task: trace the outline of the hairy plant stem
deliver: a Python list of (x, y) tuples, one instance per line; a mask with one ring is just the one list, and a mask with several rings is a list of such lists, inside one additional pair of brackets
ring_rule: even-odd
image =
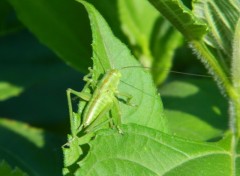
[(222, 90), (226, 93), (227, 97), (231, 103), (230, 102), (230, 106), (234, 106), (229, 108), (231, 112), (230, 123), (230, 129), (236, 138), (240, 136), (240, 103), (239, 98), (240, 96), (235, 89), (232, 84), (229, 78), (223, 70), (216, 59), (208, 49), (204, 43), (200, 41), (191, 41), (192, 47), (200, 54), (201, 58), (201, 60), (210, 72), (214, 77), (214, 78), (221, 90)]
[[(231, 99), (233, 108), (232, 111), (233, 111), (232, 114), (234, 115), (232, 115), (234, 119), (232, 119), (236, 125), (235, 124), (236, 132), (236, 137), (239, 138), (240, 136), (240, 99), (239, 94), (237, 98), (233, 100), (234, 99)], [(235, 92), (237, 92), (236, 90)]]

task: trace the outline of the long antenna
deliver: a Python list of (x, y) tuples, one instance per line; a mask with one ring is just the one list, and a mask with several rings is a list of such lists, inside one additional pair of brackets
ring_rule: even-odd
[[(179, 71), (171, 70), (169, 72), (177, 74), (185, 75), (189, 76), (202, 77), (209, 78), (213, 78), (213, 76), (206, 74), (199, 74), (184, 72)], [(151, 70), (151, 68), (142, 66), (125, 66), (127, 67), (123, 67), (120, 69), (119, 70), (131, 68), (142, 68), (146, 69)]]
[[(213, 78), (213, 76), (206, 74), (200, 74), (190, 73), (173, 70), (168, 71), (172, 73), (179, 74), (189, 76), (202, 77), (209, 78)], [(119, 70), (121, 70), (131, 68), (142, 68), (151, 70), (151, 68), (142, 66), (127, 66), (125, 67), (119, 68)], [(97, 52), (93, 51), (96, 56), (97, 56), (101, 66), (102, 67), (104, 71), (106, 71), (99, 56)], [(120, 51), (117, 55), (118, 56), (124, 51)], [(112, 66), (112, 65), (111, 61), (109, 61), (111, 66)]]
[(202, 74), (198, 74), (192, 73), (183, 72), (171, 70), (169, 71), (172, 73), (180, 74), (190, 76), (200, 77), (213, 78), (213, 76), (209, 75), (205, 74), (207, 75)]
[(121, 80), (119, 81), (127, 85), (128, 86), (129, 86), (147, 95), (152, 97), (156, 97), (154, 96), (153, 95), (146, 92), (132, 85), (127, 83), (124, 81)]

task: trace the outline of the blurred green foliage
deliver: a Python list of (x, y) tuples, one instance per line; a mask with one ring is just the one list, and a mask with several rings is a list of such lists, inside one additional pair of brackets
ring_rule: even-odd
[[(82, 78), (91, 62), (91, 34), (89, 22), (86, 11), (80, 4), (74, 1), (60, 0), (47, 1), (47, 0), (36, 1), (0, 0), (0, 128), (1, 133), (0, 142), (0, 171), (3, 160), (13, 168), (17, 167), (31, 175), (61, 175), (62, 159), (61, 147), (66, 141), (66, 135), (69, 131), (69, 121), (66, 94), (66, 88), (72, 88), (80, 91), (84, 84)], [(166, 115), (169, 119), (169, 125), (173, 135), (201, 141), (214, 140), (221, 137), (227, 128), (227, 102), (219, 92), (217, 87), (210, 78), (192, 77), (188, 75), (178, 75), (169, 72), (171, 69), (187, 73), (206, 74), (206, 71), (189, 48), (187, 43), (176, 36), (177, 43), (172, 46), (166, 45), (164, 34), (153, 39), (153, 34), (157, 34), (153, 24), (148, 34), (141, 33), (149, 43), (147, 49), (151, 56), (160, 63), (161, 56), (151, 44), (155, 43), (157, 47), (166, 49), (165, 63), (160, 66), (168, 65), (168, 69), (163, 73), (164, 77), (157, 83), (161, 83), (159, 90), (163, 101)], [(131, 38), (139, 39), (137, 34), (130, 35), (123, 30), (122, 26), (128, 26), (131, 32), (130, 24), (119, 16), (119, 5), (117, 0), (91, 1), (106, 20), (114, 34), (131, 49), (132, 53), (139, 58), (146, 54), (145, 45), (141, 43), (133, 44)], [(166, 25), (166, 20), (158, 15), (155, 22), (161, 20)], [(167, 34), (174, 29), (167, 23)], [(193, 122), (200, 127), (195, 129), (192, 125)], [(186, 0), (185, 4), (190, 7), (191, 2)], [(157, 26), (157, 32), (161, 32), (161, 26)], [(32, 9), (29, 13), (27, 9)], [(73, 100), (77, 104), (78, 100)]]

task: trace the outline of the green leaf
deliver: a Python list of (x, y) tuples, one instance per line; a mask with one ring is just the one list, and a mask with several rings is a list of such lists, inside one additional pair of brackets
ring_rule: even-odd
[(6, 0), (2, 0), (1, 2), (0, 0), (0, 28), (1, 30), (4, 26), (5, 21), (6, 23), (5, 19), (6, 21), (6, 17), (11, 11), (11, 7), (7, 2)]
[(0, 37), (18, 31), (23, 28), (22, 24), (16, 19), (13, 16), (14, 11), (10, 4), (6, 1), (8, 0), (1, 0), (0, 3)]
[[(40, 80), (49, 73), (43, 73), (44, 66), (42, 65), (45, 61), (45, 58), (43, 61), (43, 57), (46, 56), (46, 49), (42, 47), (25, 32), (21, 32), (14, 35), (14, 39), (11, 35), (0, 38), (0, 95), (0, 101), (6, 100), (12, 97), (20, 95), (26, 88), (34, 84)], [(39, 60), (42, 60), (40, 64)]]
[(235, 166), (236, 170), (236, 175), (240, 175), (240, 166), (239, 168), (240, 164), (240, 142), (238, 139), (237, 150), (236, 155), (237, 153), (236, 160), (236, 168)]
[(166, 84), (159, 90), (165, 106), (165, 113), (168, 119), (170, 131), (177, 136), (186, 138), (194, 140), (203, 141), (215, 140), (221, 138), (224, 133), (228, 128), (228, 103), (220, 93), (217, 87), (211, 79), (186, 79), (179, 81), (171, 81)]
[(231, 112), (231, 115), (235, 115), (238, 131), (240, 131), (240, 93), (240, 79), (239, 81), (240, 73), (240, 35), (240, 19), (239, 17), (235, 30), (235, 32), (233, 40), (233, 48), (232, 59), (231, 68), (232, 82), (234, 89), (236, 93), (236, 98), (234, 99), (232, 99), (232, 103), (230, 105), (233, 111), (235, 111), (236, 112)]
[(79, 167), (77, 163), (85, 156), (88, 151), (88, 148), (86, 148), (86, 144), (93, 138), (94, 134), (95, 133), (89, 133), (80, 137), (76, 135), (71, 136), (70, 134), (68, 137), (68, 143), (67, 143), (62, 147), (64, 158), (64, 162), (63, 175), (67, 175), (74, 173), (78, 168)]
[(235, 30), (235, 34), (233, 40), (233, 46), (232, 63), (231, 68), (232, 76), (232, 80), (233, 84), (237, 91), (239, 96), (240, 96), (240, 65), (240, 17), (239, 19), (236, 26)]
[(190, 9), (189, 9), (179, 0), (149, 0), (163, 16), (169, 20), (172, 24), (175, 27), (189, 40), (198, 40), (202, 38), (207, 32), (207, 25), (193, 14)]
[(83, 75), (70, 67), (60, 60), (48, 49), (40, 44), (33, 35), (26, 31), (22, 31), (20, 32), (13, 35), (15, 36), (10, 35), (0, 38), (0, 74), (1, 96), (2, 101), (0, 101), (0, 116), (5, 117), (9, 117), (23, 121), (39, 125), (44, 125), (57, 127), (59, 125), (65, 126), (68, 114), (66, 95), (66, 89), (69, 87), (83, 87), (83, 82), (81, 79)]
[(120, 19), (122, 24), (122, 28), (125, 33), (128, 37), (130, 42), (133, 47), (133, 51), (138, 58), (141, 63), (146, 67), (152, 67), (152, 71), (154, 82), (158, 85), (162, 83), (166, 78), (168, 74), (172, 64), (172, 60), (174, 51), (181, 43), (181, 37), (179, 33), (164, 19), (159, 14), (147, 1), (143, 0), (119, 0), (118, 3), (120, 15)]
[(26, 176), (28, 175), (20, 170), (21, 169), (16, 168), (12, 169), (8, 164), (9, 163), (7, 163), (3, 160), (1, 161), (0, 162), (0, 175), (5, 176)]
[(213, 51), (218, 59), (223, 68), (229, 73), (229, 65), (232, 52), (232, 40), (234, 36), (235, 27), (240, 15), (240, 6), (239, 1), (235, 0), (198, 0), (193, 1), (193, 13), (199, 18), (206, 22), (209, 26), (209, 33), (204, 37), (204, 41), (212, 48), (214, 49)]
[(156, 85), (159, 85), (164, 82), (168, 75), (172, 66), (172, 64), (176, 48), (178, 48), (182, 43), (182, 37), (180, 33), (174, 28), (172, 26), (168, 21), (163, 18), (161, 18), (156, 22), (155, 27), (152, 35), (151, 44), (151, 49), (154, 59), (152, 66), (152, 70), (151, 68), (153, 78)]
[[(151, 37), (152, 31), (154, 27), (156, 20), (161, 17), (160, 16), (158, 12), (146, 1), (142, 0), (137, 1), (135, 0), (125, 0), (119, 1), (121, 0), (118, 1), (118, 5), (120, 12), (120, 19), (122, 24), (122, 28), (128, 37), (129, 37), (130, 41), (133, 45), (137, 45), (138, 44), (144, 49), (148, 50), (149, 44), (149, 40)], [(143, 48), (146, 47), (148, 48)]]
[(119, 11), (118, 4), (118, 0), (103, 0), (99, 1), (93, 0), (88, 0), (88, 2), (94, 6), (100, 13), (108, 23), (110, 27), (114, 34), (115, 35), (119, 38), (122, 42), (127, 43), (127, 39), (122, 30), (121, 29), (121, 23), (119, 17)]
[[(163, 111), (162, 103), (156, 92), (156, 89), (153, 84), (150, 74), (149, 74), (141, 68), (137, 68), (141, 65), (134, 59), (125, 45), (115, 38), (111, 31), (106, 22), (96, 9), (91, 5), (84, 1), (79, 0), (86, 8), (88, 12), (91, 24), (92, 31), (93, 35), (93, 44), (92, 44), (94, 53), (93, 54), (94, 67), (93, 80), (98, 81), (100, 76), (106, 73), (107, 70), (114, 69), (120, 69), (122, 76), (121, 81), (119, 87), (119, 92), (127, 93), (133, 96), (132, 101), (138, 107), (133, 107), (120, 102), (120, 108), (122, 116), (122, 121), (124, 124), (129, 123), (135, 123), (157, 129), (163, 131), (167, 131), (166, 124), (166, 119), (164, 118)], [(147, 114), (147, 117), (140, 118), (142, 114)], [(134, 68), (130, 67), (134, 66)]]
[[(78, 145), (80, 145), (79, 140), (74, 139), (73, 137), (69, 135), (68, 137), (68, 141), (72, 141), (68, 144), (68, 143), (64, 145), (69, 145), (69, 147), (65, 147), (65, 146), (63, 147), (64, 159), (64, 166), (66, 167), (70, 166), (76, 162), (79, 158), (79, 156), (83, 154), (81, 147)], [(76, 137), (75, 135), (74, 137)]]
[(51, 49), (61, 58), (68, 64), (77, 69), (81, 71), (86, 71), (87, 66), (89, 66), (90, 62), (90, 43), (91, 39), (90, 35), (90, 31), (86, 14), (82, 8), (82, 7), (77, 5), (77, 2), (73, 1), (63, 0), (50, 0), (52, 1), (44, 0), (35, 1), (27, 0), (22, 0), (21, 2), (17, 0), (8, 0), (13, 6), (18, 16), (21, 20), (38, 38), (42, 42), (46, 45)]
[(156, 20), (160, 17), (159, 14), (147, 1), (143, 0), (137, 0), (139, 1), (131, 0), (118, 0), (119, 14), (121, 22), (121, 26), (123, 31), (127, 35), (130, 42), (133, 46), (134, 47), (140, 48), (140, 53), (138, 53), (140, 62), (145, 66), (150, 67), (153, 61), (152, 55), (150, 49), (150, 42), (151, 36)]
[(0, 101), (3, 101), (11, 97), (19, 95), (23, 90), (23, 88), (9, 83), (8, 82), (0, 81)]
[(11, 164), (12, 166), (16, 166), (20, 168), (25, 172), (32, 176), (43, 175), (50, 175), (52, 176), (61, 174), (61, 155), (58, 149), (60, 146), (58, 140), (57, 142), (57, 137), (43, 131), (44, 130), (34, 128), (22, 123), (16, 121), (4, 119), (0, 119), (0, 134), (1, 132), (0, 141), (0, 160), (4, 160)]
[(136, 125), (128, 125), (123, 127), (124, 135), (118, 133), (111, 130), (101, 131), (90, 144), (91, 150), (89, 154), (84, 161), (80, 163), (81, 168), (79, 168), (75, 174), (76, 176), (81, 175), (89, 176), (116, 175), (128, 175), (137, 176), (141, 175), (156, 176), (161, 175), (172, 176), (181, 175), (188, 176), (192, 175), (219, 176), (228, 176), (233, 174), (232, 165), (232, 158), (230, 144), (231, 142), (229, 137), (217, 143), (204, 143), (196, 142), (172, 136), (167, 135), (156, 130)]
[[(3, 85), (0, 89), (2, 101), (4, 101), (0, 103), (0, 115), (18, 119), (41, 125), (45, 124), (52, 125), (56, 125), (56, 123), (63, 122), (63, 120), (66, 120), (67, 115), (66, 90), (69, 86), (76, 87), (82, 87), (83, 83), (80, 81), (82, 76), (82, 75), (78, 73), (63, 63), (59, 60), (55, 63), (51, 63), (51, 60), (35, 63), (9, 64), (1, 64), (0, 60), (0, 80), (4, 80), (0, 86)], [(11, 97), (19, 95), (21, 92), (21, 95), (15, 98), (11, 98)]]

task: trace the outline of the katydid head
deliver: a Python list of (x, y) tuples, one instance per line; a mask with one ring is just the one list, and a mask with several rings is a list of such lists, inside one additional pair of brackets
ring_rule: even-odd
[(119, 70), (117, 69), (112, 69), (108, 71), (109, 74), (114, 75), (114, 77), (118, 78), (119, 79), (120, 79), (122, 75), (121, 74)]

